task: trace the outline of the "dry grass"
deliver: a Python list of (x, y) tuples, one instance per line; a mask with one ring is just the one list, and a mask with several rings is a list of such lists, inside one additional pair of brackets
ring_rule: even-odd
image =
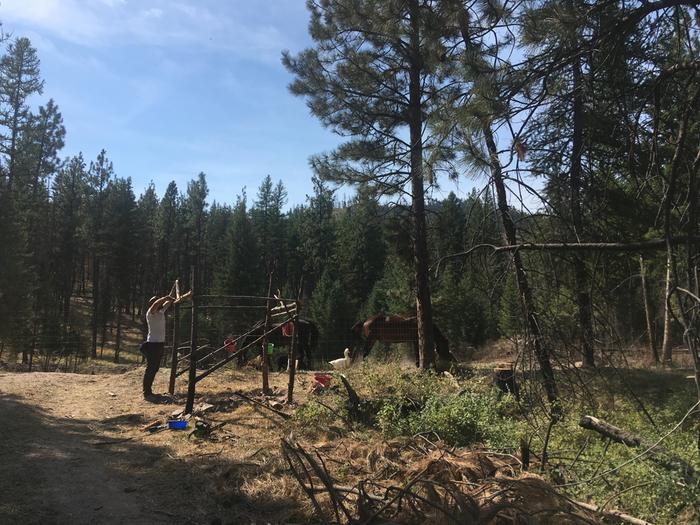
[[(0, 509), (15, 523), (32, 523), (40, 497), (47, 498), (57, 516), (64, 517), (81, 508), (78, 523), (96, 520), (92, 509), (118, 505), (144, 518), (143, 523), (200, 523), (308, 523), (318, 521), (309, 499), (291, 473), (280, 447), (282, 438), (318, 453), (337, 484), (352, 487), (367, 481), (375, 488), (400, 487), (419, 475), (432, 482), (470, 488), (468, 494), (486, 509), (493, 502), (540, 513), (533, 523), (572, 523), (587, 519), (539, 477), (522, 474), (517, 458), (494, 455), (480, 449), (449, 449), (429, 436), (388, 440), (370, 428), (359, 426), (353, 429), (337, 421), (338, 427), (324, 429), (308, 420), (286, 420), (233, 394), (237, 390), (258, 397), (261, 385), (260, 373), (253, 370), (224, 370), (205, 379), (198, 388), (197, 401), (214, 405), (202, 418), (218, 429), (201, 439), (187, 431), (144, 432), (141, 427), (154, 420), (165, 421), (172, 412), (185, 403), (185, 384), (181, 381), (171, 404), (148, 404), (140, 397), (142, 366), (92, 362), (93, 374), (34, 373), (24, 374), (0, 372), (0, 407), (16, 407), (0, 416), (9, 422), (0, 456), (8, 472), (25, 472), (18, 483), (0, 495)], [(353, 369), (347, 373), (361, 396), (372, 396), (378, 388), (390, 393), (396, 386), (391, 381), (404, 380), (416, 372), (410, 366), (397, 373), (395, 363), (373, 366), (374, 382), (362, 379), (363, 369)], [(296, 406), (309, 404), (312, 372), (299, 372), (295, 392)], [(278, 395), (270, 400), (283, 401), (287, 383), (287, 374), (271, 373), (270, 385)], [(482, 355), (484, 365), (503, 360), (506, 349), (501, 345)], [(168, 370), (160, 370), (154, 390), (166, 391)], [(44, 451), (42, 463), (23, 453), (35, 446)], [(62, 483), (63, 498), (53, 497), (54, 483)], [(440, 387), (451, 391), (460, 386), (440, 379)], [(344, 396), (342, 388), (335, 385), (335, 395)], [(282, 410), (292, 414), (296, 407), (286, 407)], [(56, 477), (56, 470), (71, 473)], [(95, 462), (106, 465), (95, 469)], [(45, 522), (49, 515), (39, 515)]]

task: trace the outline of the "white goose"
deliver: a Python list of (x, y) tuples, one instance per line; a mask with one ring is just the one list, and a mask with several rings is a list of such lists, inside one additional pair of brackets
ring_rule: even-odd
[(344, 351), (344, 358), (333, 360), (328, 362), (333, 368), (335, 370), (342, 370), (350, 368), (351, 364), (350, 351), (348, 347)]

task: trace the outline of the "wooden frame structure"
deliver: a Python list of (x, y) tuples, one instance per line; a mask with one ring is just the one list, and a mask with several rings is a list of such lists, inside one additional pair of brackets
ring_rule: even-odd
[[(293, 393), (296, 371), (296, 357), (298, 342), (298, 321), (301, 310), (301, 305), (298, 299), (285, 299), (278, 294), (270, 296), (270, 285), (267, 296), (201, 295), (197, 293), (197, 271), (193, 266), (191, 279), (192, 287), (190, 294), (191, 305), (187, 306), (174, 305), (174, 314), (173, 339), (169, 387), (170, 395), (174, 394), (176, 378), (188, 372), (188, 386), (185, 413), (191, 413), (193, 409), (197, 383), (259, 344), (262, 369), (262, 391), (269, 394), (269, 357), (267, 351), (267, 338), (282, 329), (286, 325), (292, 324), (293, 328), (292, 340), (288, 353), (288, 366), (289, 378), (287, 390), (287, 403), (293, 402)], [(199, 316), (202, 312), (211, 309), (259, 311), (264, 312), (264, 318), (222, 346), (214, 349), (207, 342), (202, 345), (198, 338)], [(191, 309), (190, 340), (180, 346), (179, 321), (180, 308)], [(217, 360), (213, 365), (204, 370), (198, 371), (197, 363), (215, 356), (232, 345), (236, 350)], [(244, 305), (236, 304), (211, 304), (219, 299), (234, 302), (246, 301), (253, 304)], [(179, 350), (190, 351), (186, 355), (179, 356)], [(200, 355), (207, 350), (211, 350), (205, 355)], [(186, 360), (190, 362), (181, 367)]]

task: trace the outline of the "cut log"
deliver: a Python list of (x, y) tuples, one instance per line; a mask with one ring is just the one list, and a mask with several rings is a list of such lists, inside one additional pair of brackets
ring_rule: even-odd
[(612, 425), (601, 419), (586, 415), (583, 415), (579, 423), (580, 426), (589, 430), (593, 430), (617, 443), (622, 443), (629, 447), (650, 449), (648, 452), (649, 459), (669, 470), (680, 472), (683, 478), (686, 482), (692, 482), (697, 478), (697, 474), (692, 466), (682, 459), (674, 455), (660, 445), (653, 446), (653, 444), (648, 442), (637, 436)]
[(595, 431), (601, 434), (615, 442), (622, 443), (630, 447), (639, 447), (641, 444), (641, 439), (638, 437), (593, 416), (583, 415), (580, 420), (579, 425), (584, 428)]

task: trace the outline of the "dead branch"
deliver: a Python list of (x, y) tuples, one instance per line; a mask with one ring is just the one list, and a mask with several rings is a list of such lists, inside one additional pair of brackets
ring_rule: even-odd
[(631, 516), (615, 509), (611, 509), (607, 510), (592, 504), (577, 501), (573, 501), (574, 504), (585, 509), (611, 517), (613, 517), (619, 520), (635, 525), (652, 525), (650, 522)]
[(240, 392), (233, 392), (233, 394), (255, 405), (266, 409), (287, 420), (291, 418), (291, 415), (271, 407), (252, 398)]
[[(443, 256), (435, 265), (437, 277), (444, 262), (456, 258), (466, 257), (477, 251), (487, 249), (495, 253), (500, 253), (518, 251), (565, 251), (569, 252), (588, 251), (634, 252), (663, 250), (666, 246), (666, 239), (652, 239), (648, 240), (625, 243), (621, 242), (595, 242), (573, 243), (562, 242), (542, 243), (524, 243), (507, 245), (481, 244), (476, 245), (465, 251)], [(689, 242), (700, 242), (700, 238), (691, 238), (687, 236), (677, 236), (670, 239), (671, 245), (677, 245)]]
[(583, 415), (578, 425), (584, 428), (595, 431), (615, 442), (624, 444), (629, 447), (635, 448), (644, 447), (649, 456), (649, 458), (665, 468), (676, 471), (680, 470), (683, 477), (686, 481), (692, 481), (696, 475), (694, 468), (684, 460), (672, 454), (666, 449), (657, 443), (650, 445), (641, 438), (610, 424), (603, 420), (591, 416)]
[(594, 416), (583, 415), (578, 425), (586, 429), (593, 430), (601, 434), (618, 443), (623, 443), (630, 447), (640, 447), (642, 439), (633, 435), (600, 419), (593, 417)]
[(348, 394), (349, 400), (353, 408), (358, 409), (360, 404), (360, 399), (358, 394), (350, 384), (345, 375), (339, 373), (339, 376)]

